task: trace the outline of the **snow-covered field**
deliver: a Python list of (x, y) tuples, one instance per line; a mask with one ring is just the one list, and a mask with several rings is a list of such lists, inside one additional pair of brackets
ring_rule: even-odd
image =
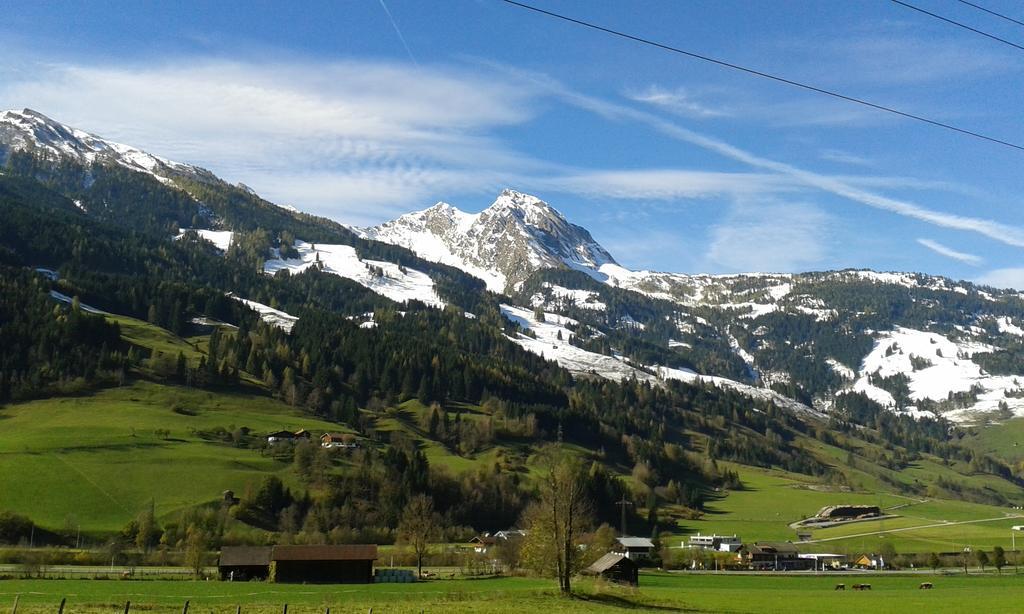
[(204, 239), (211, 242), (220, 250), (226, 252), (229, 248), (233, 238), (233, 231), (220, 231), (201, 229), (181, 229), (176, 239), (181, 239), (187, 231), (193, 231), (197, 233)]
[[(52, 289), (48, 294), (54, 299), (68, 304), (72, 304), (73, 298)], [(97, 308), (88, 305), (80, 302), (80, 307), (82, 311), (95, 314), (106, 314), (106, 312)]]
[(345, 245), (321, 244), (312, 244), (302, 241), (296, 241), (295, 247), (299, 254), (297, 258), (282, 259), (278, 257), (266, 261), (264, 271), (272, 275), (284, 270), (300, 272), (312, 267), (321, 266), (323, 271), (350, 279), (377, 293), (400, 303), (415, 299), (435, 307), (443, 307), (445, 304), (436, 293), (433, 282), (429, 276), (422, 272), (400, 266), (390, 262), (360, 259), (353, 247)]
[(258, 312), (264, 322), (279, 327), (287, 332), (291, 331), (294, 325), (298, 320), (298, 317), (289, 314), (260, 303), (235, 296), (229, 293), (228, 296), (239, 301)]
[[(1020, 390), (1024, 385), (1024, 377), (987, 374), (973, 359), (973, 355), (995, 351), (993, 346), (969, 340), (953, 341), (940, 334), (900, 327), (892, 331), (880, 333), (872, 350), (862, 363), (855, 381), (849, 390), (863, 393), (884, 406), (895, 408), (893, 394), (869, 382), (869, 376), (891, 377), (902, 372), (909, 380), (910, 399), (918, 400), (946, 401), (950, 396), (975, 390), (979, 399), (969, 407), (953, 409), (942, 415), (956, 421), (972, 421), (981, 413), (997, 411), (1000, 402), (1005, 402), (1016, 415), (1024, 416), (1024, 400), (1006, 396), (1007, 392)], [(909, 407), (909, 411), (916, 413), (917, 407)]]
[[(545, 282), (543, 286), (555, 300), (564, 303), (570, 303), (579, 308), (600, 311), (604, 311), (607, 306), (601, 301), (597, 292), (587, 290), (575, 289), (571, 289)], [(531, 299), (531, 304), (536, 307), (544, 305), (545, 301), (545, 296), (541, 293), (537, 293)]]

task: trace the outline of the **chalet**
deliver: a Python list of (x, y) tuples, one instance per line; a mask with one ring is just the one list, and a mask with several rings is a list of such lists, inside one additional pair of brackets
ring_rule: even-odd
[(271, 577), (275, 582), (288, 583), (372, 583), (374, 578), (373, 565), (378, 556), (377, 545), (310, 545), (274, 546), (271, 563)]
[(741, 563), (754, 570), (787, 570), (810, 569), (812, 561), (799, 558), (799, 554), (795, 546), (789, 542), (756, 542), (752, 544), (744, 544), (738, 551)]
[(324, 448), (355, 448), (356, 446), (353, 440), (354, 438), (351, 434), (331, 433), (325, 433), (320, 437), (321, 447)]
[(271, 558), (273, 547), (226, 547), (222, 549), (218, 565), (219, 573), (222, 580), (237, 581), (243, 581), (256, 579), (264, 580), (269, 577)]
[(887, 568), (884, 558), (880, 555), (874, 554), (863, 554), (855, 559), (853, 562), (853, 566), (863, 569), (874, 569), (879, 570)]
[(493, 534), (485, 532), (471, 539), (470, 543), (477, 554), (485, 554), (489, 552), (491, 548), (505, 542), (523, 539), (526, 535), (526, 530), (510, 529), (496, 532)]
[(617, 553), (607, 553), (582, 572), (587, 575), (599, 576), (609, 581), (637, 586), (639, 577), (639, 567), (635, 561), (623, 554)]
[(616, 544), (613, 548), (613, 552), (622, 554), (631, 560), (636, 561), (646, 559), (650, 557), (655, 547), (653, 542), (650, 539), (638, 537), (620, 537), (616, 539)]
[(699, 534), (690, 536), (688, 542), (683, 542), (680, 547), (695, 549), (712, 550), (722, 552), (737, 552), (743, 543), (737, 535), (726, 536), (722, 535), (703, 535)]

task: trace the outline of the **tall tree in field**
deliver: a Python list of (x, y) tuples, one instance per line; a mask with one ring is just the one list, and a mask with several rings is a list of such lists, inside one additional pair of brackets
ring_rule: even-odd
[(207, 545), (207, 541), (206, 536), (202, 530), (195, 526), (190, 526), (187, 532), (185, 554), (185, 563), (194, 573), (197, 577), (201, 576), (203, 570)]
[(586, 474), (581, 464), (574, 459), (564, 459), (551, 463), (541, 483), (540, 500), (524, 512), (524, 522), (527, 527), (527, 537), (524, 546), (524, 557), (532, 568), (543, 573), (553, 573), (558, 578), (560, 589), (565, 595), (571, 592), (571, 578), (579, 569), (582, 559), (582, 553), (578, 546), (581, 535), (593, 522), (591, 505), (586, 496)]
[(398, 529), (400, 539), (411, 547), (416, 557), (417, 565), (417, 577), (422, 577), (422, 563), (431, 543), (440, 535), (440, 519), (434, 508), (432, 498), (424, 495), (417, 495), (409, 501), (402, 516)]
[(992, 565), (997, 568), (997, 572), (1001, 574), (1002, 567), (1006, 566), (1007, 562), (1005, 551), (1001, 546), (996, 546), (993, 548), (992, 559)]

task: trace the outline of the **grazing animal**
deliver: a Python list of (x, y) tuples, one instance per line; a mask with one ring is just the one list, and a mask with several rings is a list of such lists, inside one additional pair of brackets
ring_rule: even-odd
[(869, 584), (856, 584), (852, 586), (853, 590), (871, 590), (871, 585)]
[(934, 585), (930, 582), (924, 582), (919, 585), (919, 589), (932, 589)]
[(841, 583), (842, 584), (836, 584), (834, 590), (846, 590), (846, 585)]

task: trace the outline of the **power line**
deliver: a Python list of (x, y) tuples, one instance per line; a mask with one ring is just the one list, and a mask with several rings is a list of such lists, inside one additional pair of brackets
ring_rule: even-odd
[(977, 4), (964, 0), (957, 0), (961, 3), (997, 17), (1019, 25), (1024, 26), (1024, 21), (1019, 20), (998, 12), (986, 8)]
[(1024, 52), (1024, 46), (972, 27), (965, 24), (942, 16), (902, 1), (903, 0), (890, 0), (891, 2), (940, 20), (950, 24), (1013, 47)]
[(846, 101), (858, 104), (920, 122), (1018, 150), (1024, 151), (1024, 145), (1022, 145), (942, 122), (837, 92), (793, 80), (678, 48), (641, 37), (543, 9), (514, 0), (500, 0), (510, 5), (608, 34), (731, 69)]

